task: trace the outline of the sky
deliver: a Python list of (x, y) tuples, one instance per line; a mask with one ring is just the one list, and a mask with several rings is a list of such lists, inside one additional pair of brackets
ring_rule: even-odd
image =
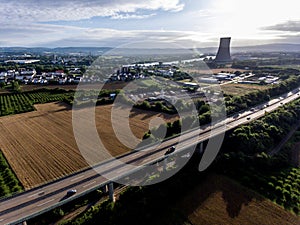
[(217, 47), (220, 37), (232, 37), (232, 46), (242, 46), (275, 43), (295, 43), (300, 44), (300, 2), (295, 0), (276, 1), (266, 0), (142, 0), (20, 0), (0, 0), (0, 47), (20, 46), (29, 47), (112, 47), (136, 45), (145, 43), (149, 46), (179, 46), (184, 48), (199, 47)]

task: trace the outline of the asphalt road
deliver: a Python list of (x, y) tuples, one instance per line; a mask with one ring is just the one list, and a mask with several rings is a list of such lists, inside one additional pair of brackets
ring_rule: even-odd
[[(50, 210), (75, 198), (81, 196), (106, 184), (110, 181), (97, 173), (92, 169), (87, 169), (72, 175), (39, 187), (22, 193), (9, 198), (0, 200), (0, 224), (15, 224)], [(242, 112), (225, 120), (211, 126), (206, 126), (199, 130), (188, 132), (180, 136), (181, 142), (180, 148), (176, 149), (176, 153), (191, 146), (215, 136), (240, 125), (244, 124), (263, 116), (268, 112), (275, 110), (276, 108), (293, 100), (299, 97), (299, 89), (297, 89), (267, 103), (262, 104), (253, 108), (249, 111)], [(161, 144), (157, 149), (150, 148), (143, 151), (135, 151), (124, 155), (119, 158), (130, 165), (120, 165), (114, 160), (105, 161), (98, 165), (96, 169), (102, 173), (114, 177), (120, 177), (125, 176), (131, 173), (133, 169), (131, 165), (146, 165), (164, 158), (164, 154), (169, 147), (176, 144), (179, 139), (178, 137), (169, 139)], [(76, 189), (77, 193), (72, 196), (67, 196), (67, 191), (71, 189)]]

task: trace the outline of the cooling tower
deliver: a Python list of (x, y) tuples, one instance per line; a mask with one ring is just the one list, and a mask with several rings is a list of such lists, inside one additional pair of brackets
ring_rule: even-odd
[(219, 47), (215, 60), (216, 63), (231, 63), (232, 61), (230, 54), (230, 42), (231, 38), (230, 37), (226, 37), (224, 38), (220, 38), (220, 42)]

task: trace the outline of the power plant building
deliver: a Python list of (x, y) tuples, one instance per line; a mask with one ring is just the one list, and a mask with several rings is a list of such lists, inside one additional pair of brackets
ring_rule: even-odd
[(223, 37), (225, 38), (220, 38), (220, 42), (218, 51), (216, 57), (214, 61), (218, 64), (223, 64), (232, 63), (232, 61), (230, 53), (230, 45), (231, 37)]

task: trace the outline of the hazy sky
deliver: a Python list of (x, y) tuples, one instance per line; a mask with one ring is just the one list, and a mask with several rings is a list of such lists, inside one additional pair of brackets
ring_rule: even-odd
[(50, 47), (73, 46), (117, 46), (135, 42), (159, 42), (168, 45), (176, 43), (184, 47), (205, 47), (218, 45), (219, 38), (223, 36), (232, 36), (232, 46), (251, 45), (269, 43), (300, 43), (300, 2), (295, 0), (276, 1), (266, 0), (178, 0), (21, 0), (0, 0), (0, 47), (11, 46), (43, 46)]

